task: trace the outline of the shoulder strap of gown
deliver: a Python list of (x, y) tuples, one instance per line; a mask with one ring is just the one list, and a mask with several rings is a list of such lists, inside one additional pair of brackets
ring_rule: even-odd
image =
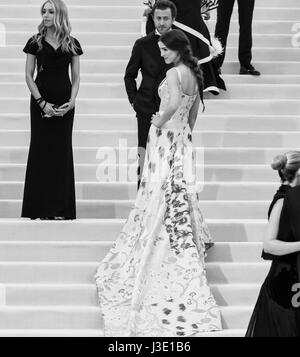
[(175, 67), (176, 71), (177, 71), (180, 85), (181, 85), (181, 80), (182, 78), (181, 73), (178, 67)]

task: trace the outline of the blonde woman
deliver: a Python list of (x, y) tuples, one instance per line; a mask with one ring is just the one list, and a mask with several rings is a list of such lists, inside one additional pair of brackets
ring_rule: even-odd
[(269, 221), (265, 235), (262, 258), (273, 261), (269, 272), (262, 286), (246, 333), (246, 337), (300, 337), (300, 321), (299, 300), (296, 293), (299, 288), (300, 248), (300, 226), (299, 222), (300, 208), (300, 151), (291, 151), (276, 157), (271, 165), (273, 169), (278, 171), (282, 184), (275, 195), (268, 212)]
[[(83, 53), (79, 42), (70, 35), (71, 31), (67, 8), (62, 0), (49, 0), (44, 3), (41, 8), (42, 21), (38, 27), (38, 33), (29, 39), (23, 51), (27, 54), (26, 67), (26, 82), (31, 93), (30, 113), (31, 117), (31, 139), (26, 174), (22, 212), (22, 217), (27, 217), (33, 219), (76, 219), (74, 172), (72, 146), (72, 132), (76, 97), (79, 89), (80, 79), (80, 65), (79, 56)], [(69, 66), (71, 66), (71, 81), (69, 77)], [(35, 69), (37, 74), (34, 80)]]

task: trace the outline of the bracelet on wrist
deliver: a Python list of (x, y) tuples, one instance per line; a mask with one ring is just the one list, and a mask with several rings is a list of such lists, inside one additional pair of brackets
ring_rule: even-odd
[(45, 100), (41, 97), (37, 99), (36, 98), (36, 102), (39, 104)]
[(45, 107), (46, 107), (47, 103), (45, 100), (45, 103), (42, 108), (43, 111)]

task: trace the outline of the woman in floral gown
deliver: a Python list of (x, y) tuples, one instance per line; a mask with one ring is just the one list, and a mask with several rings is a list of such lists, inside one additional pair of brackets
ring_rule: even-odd
[(181, 30), (172, 30), (161, 37), (159, 44), (165, 63), (174, 63), (174, 67), (167, 72), (167, 78), (160, 84), (159, 91), (161, 99), (160, 112), (153, 115), (146, 151), (146, 158), (141, 183), (134, 206), (116, 242), (99, 266), (95, 276), (100, 306), (104, 319), (106, 336), (196, 336), (201, 332), (221, 330), (220, 313), (207, 282), (204, 259), (206, 255), (206, 249), (213, 244), (208, 228), (203, 219), (195, 186), (195, 165), (192, 150), (192, 133), (202, 95), (202, 75), (196, 60), (192, 55), (188, 39)]

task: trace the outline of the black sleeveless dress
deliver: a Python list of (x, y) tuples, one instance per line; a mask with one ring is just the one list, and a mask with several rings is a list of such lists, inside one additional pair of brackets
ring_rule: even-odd
[[(272, 264), (269, 272), (261, 288), (245, 337), (300, 337), (299, 307), (295, 303), (295, 296), (296, 292), (292, 290), (293, 285), (299, 283), (299, 276), (297, 264), (297, 260), (299, 253), (294, 253), (282, 256), (276, 256), (268, 254), (263, 251), (261, 256), (266, 260), (272, 260)], [(283, 209), (281, 214), (278, 235), (282, 241), (290, 242), (295, 241), (291, 234), (289, 217)], [(286, 198), (287, 193), (292, 189), (289, 185), (282, 185), (275, 195), (269, 209), (268, 216), (269, 217), (275, 204), (279, 199)]]
[[(41, 109), (31, 95), (30, 109), (31, 121), (31, 138), (27, 165), (23, 200), (22, 217), (36, 218), (45, 217), (64, 217), (68, 219), (76, 219), (74, 174), (72, 144), (72, 134), (74, 114), (75, 110), (71, 110), (62, 117), (43, 118)], [(36, 56), (37, 62), (37, 74), (35, 81), (42, 97), (49, 103), (61, 105), (69, 101), (72, 87), (69, 75), (69, 68), (73, 55), (62, 51), (60, 47), (56, 50), (43, 38), (42, 43), (42, 49), (38, 51), (38, 45), (30, 38), (22, 51)], [(77, 49), (77, 56), (83, 53), (78, 41), (74, 39)]]

